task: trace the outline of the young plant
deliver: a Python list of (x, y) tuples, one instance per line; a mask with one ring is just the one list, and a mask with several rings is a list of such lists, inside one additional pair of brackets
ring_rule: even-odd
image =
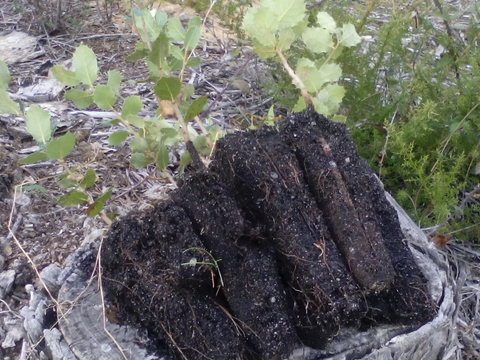
[[(337, 111), (345, 93), (344, 88), (337, 83), (342, 75), (341, 67), (334, 62), (343, 48), (356, 46), (361, 40), (352, 24), (345, 24), (340, 28), (330, 15), (324, 12), (318, 13), (316, 23), (309, 26), (305, 0), (262, 0), (259, 7), (253, 7), (248, 10), (243, 21), (243, 28), (252, 39), (254, 50), (263, 60), (277, 56), (286, 71), (300, 91), (300, 95), (293, 111), (300, 111), (312, 104), (317, 112), (326, 116), (333, 116)], [(294, 71), (287, 58), (294, 43), (301, 44), (307, 55), (297, 59)], [(345, 121), (345, 117), (336, 114), (332, 120)], [(315, 55), (315, 59), (307, 54)]]

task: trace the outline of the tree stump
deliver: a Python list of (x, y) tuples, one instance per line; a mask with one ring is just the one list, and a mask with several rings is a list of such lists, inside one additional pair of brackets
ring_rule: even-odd
[[(208, 170), (186, 175), (170, 200), (162, 202), (147, 214), (133, 214), (115, 223), (102, 245), (101, 255), (103, 288), (110, 308), (116, 309), (115, 322), (143, 329), (148, 334), (147, 349), (152, 353), (174, 359), (313, 359), (347, 355), (351, 358), (396, 359), (399, 351), (411, 352), (409, 359), (421, 358), (422, 354), (434, 354), (441, 331), (448, 321), (452, 300), (444, 273), (438, 269), (445, 262), (426, 240), (421, 232), (384, 191), (380, 182), (364, 160), (359, 157), (344, 125), (334, 123), (309, 109), (282, 121), (280, 128), (228, 135), (218, 143), (212, 164)], [(386, 345), (388, 341), (399, 334), (404, 337)], [(431, 337), (432, 331), (436, 332), (436, 340)], [(68, 317), (61, 327), (68, 326)]]

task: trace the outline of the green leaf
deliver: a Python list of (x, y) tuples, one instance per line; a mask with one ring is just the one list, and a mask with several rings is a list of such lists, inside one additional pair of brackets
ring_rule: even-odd
[(49, 142), (46, 148), (46, 153), (50, 159), (62, 159), (70, 153), (73, 149), (75, 145), (75, 138), (73, 134), (69, 131), (64, 135), (53, 141)]
[(332, 34), (336, 32), (337, 28), (337, 26), (335, 21), (328, 13), (324, 12), (318, 12), (316, 15), (317, 19), (317, 22), (320, 27), (326, 30), (330, 33)]
[(163, 28), (167, 22), (168, 20), (168, 15), (163, 11), (159, 9), (155, 10), (155, 13), (152, 13), (156, 21), (159, 28)]
[(138, 128), (143, 128), (145, 127), (145, 123), (144, 119), (138, 116), (134, 115), (128, 115), (126, 119), (127, 122), (132, 125)]
[(103, 210), (105, 202), (111, 197), (113, 190), (113, 188), (109, 188), (107, 191), (94, 201), (94, 203), (90, 205), (87, 209), (87, 214), (89, 217), (93, 217), (97, 215)]
[(192, 27), (189, 27), (185, 35), (184, 46), (185, 50), (190, 51), (196, 48), (199, 42), (201, 34), (200, 29), (200, 27), (196, 26)]
[(338, 106), (342, 101), (345, 94), (345, 90), (342, 86), (335, 84), (330, 84), (325, 87), (325, 89), (328, 93), (328, 102), (332, 104), (333, 108), (336, 106), (338, 110)]
[(97, 176), (95, 170), (91, 169), (88, 169), (85, 174), (82, 180), (80, 181), (79, 186), (84, 189), (87, 189), (94, 185), (97, 179)]
[(149, 51), (146, 49), (145, 48), (143, 43), (139, 41), (139, 42), (136, 43), (135, 51), (131, 54), (126, 57), (125, 56), (125, 60), (133, 62), (135, 62), (145, 57), (149, 54)]
[(201, 58), (199, 57), (192, 57), (187, 61), (186, 65), (187, 67), (194, 68), (199, 67), (201, 64)]
[(304, 98), (300, 96), (296, 104), (293, 108), (292, 110), (295, 112), (299, 112), (303, 111), (306, 107), (306, 103)]
[(195, 91), (195, 87), (193, 85), (189, 84), (185, 84), (182, 89), (183, 96), (183, 100), (187, 100), (188, 99), (193, 95)]
[(305, 16), (306, 9), (305, 0), (262, 0), (262, 5), (266, 7), (275, 14), (278, 22), (278, 29), (289, 28), (293, 27), (303, 20)]
[(306, 87), (309, 92), (313, 93), (317, 93), (322, 87), (326, 82), (323, 75), (321, 71), (318, 70), (315, 65), (311, 60), (304, 58), (300, 58), (297, 63), (296, 73), (302, 81)]
[(18, 161), (21, 164), (32, 164), (36, 162), (46, 160), (48, 159), (48, 155), (44, 152), (35, 152), (23, 158)]
[(139, 11), (137, 8), (136, 11), (132, 12), (136, 27), (141, 38), (144, 43), (149, 44), (154, 41), (155, 41), (158, 36), (162, 31), (161, 27), (157, 21), (152, 15), (149, 11)]
[(331, 120), (335, 122), (342, 123), (346, 123), (347, 117), (343, 115), (340, 115), (336, 114), (338, 115), (334, 115)]
[(181, 84), (180, 80), (176, 77), (164, 77), (159, 80), (154, 87), (154, 92), (157, 97), (161, 100), (165, 100), (174, 101), (176, 97), (177, 97), (181, 90)]
[(19, 109), (19, 107), (17, 103), (11, 99), (6, 90), (0, 89), (0, 113), (20, 115), (21, 113)]
[(264, 46), (259, 43), (256, 39), (252, 39), (252, 43), (254, 47), (254, 51), (259, 55), (261, 59), (266, 59), (271, 58), (277, 55), (274, 47), (272, 46)]
[(328, 108), (324, 103), (320, 101), (316, 98), (312, 98), (312, 101), (316, 112), (325, 116), (329, 116), (329, 112)]
[(318, 54), (323, 53), (330, 52), (334, 46), (334, 42), (331, 34), (327, 30), (320, 28), (307, 28), (302, 35), (302, 39), (309, 50)]
[(167, 34), (172, 41), (179, 42), (183, 43), (183, 42), (185, 38), (185, 31), (179, 19), (175, 17), (168, 19), (167, 28)]
[(23, 192), (38, 191), (45, 193), (47, 192), (47, 189), (46, 189), (42, 186), (35, 184), (33, 185), (29, 185), (22, 187), (22, 190)]
[(84, 193), (77, 190), (71, 190), (71, 191), (64, 195), (60, 196), (57, 202), (57, 204), (62, 206), (69, 207), (88, 202), (88, 198), (87, 194)]
[(165, 60), (169, 55), (170, 42), (165, 33), (161, 33), (157, 38), (152, 44), (152, 49), (148, 55), (148, 58), (155, 66), (160, 67)]
[(52, 69), (52, 73), (53, 75), (58, 81), (67, 86), (74, 86), (79, 85), (80, 81), (77, 77), (76, 73), (72, 71), (70, 71), (58, 65), (54, 65)]
[(137, 115), (140, 110), (142, 109), (143, 105), (140, 97), (138, 96), (130, 96), (125, 99), (125, 100), (122, 107), (122, 111), (121, 116), (126, 119), (129, 115)]
[(68, 100), (72, 100), (77, 108), (82, 109), (84, 109), (88, 107), (93, 103), (94, 99), (94, 97), (92, 93), (90, 93), (83, 91), (75, 89), (71, 89), (67, 91), (66, 90), (64, 97), (64, 98)]
[(52, 132), (51, 127), (50, 114), (40, 107), (36, 105), (32, 105), (27, 112), (25, 118), (26, 125), (28, 133), (39, 143), (43, 145), (47, 144), (51, 137)]
[(116, 131), (110, 135), (108, 141), (109, 145), (114, 146), (115, 146), (119, 145), (125, 141), (129, 134), (129, 132), (127, 131)]
[(157, 169), (162, 170), (163, 170), (168, 166), (169, 162), (170, 162), (168, 149), (163, 145), (159, 145), (159, 147), (157, 151), (156, 161)]
[(352, 24), (344, 24), (342, 28), (342, 33), (340, 39), (340, 43), (344, 46), (349, 47), (354, 46), (361, 42), (361, 38), (357, 33), (354, 25)]
[(148, 145), (147, 141), (143, 138), (134, 137), (131, 142), (130, 145), (130, 147), (133, 153), (140, 153), (144, 152), (148, 149)]
[(120, 86), (122, 77), (119, 71), (115, 70), (111, 70), (109, 71), (108, 72), (108, 77), (107, 86), (114, 91), (115, 94), (117, 94)]
[(244, 17), (242, 25), (247, 34), (255, 40), (262, 46), (275, 46), (276, 39), (275, 37), (275, 33), (278, 29), (279, 23), (275, 13), (269, 9), (264, 7), (252, 7), (247, 12)]
[(171, 46), (170, 49), (170, 53), (171, 57), (172, 57), (183, 62), (183, 53), (180, 47), (176, 46)]
[(288, 50), (296, 38), (294, 31), (290, 28), (286, 28), (281, 30), (278, 32), (277, 49), (278, 47), (281, 51), (285, 51)]
[(195, 16), (195, 17), (190, 18), (188, 22), (188, 28), (195, 27), (201, 27), (202, 25), (202, 20), (199, 16)]
[(97, 59), (94, 53), (87, 45), (81, 45), (77, 47), (72, 60), (76, 75), (80, 82), (86, 85), (92, 86), (97, 79), (98, 71)]
[(5, 92), (8, 88), (10, 80), (10, 73), (6, 64), (6, 63), (1, 60), (0, 61), (0, 90), (5, 90)]
[(178, 171), (179, 173), (183, 173), (184, 170), (191, 162), (192, 161), (190, 153), (187, 151), (186, 151), (181, 154), (179, 163), (179, 167)]
[(103, 85), (97, 85), (95, 88), (93, 96), (94, 96), (94, 101), (100, 109), (105, 110), (111, 110), (116, 101), (116, 96), (115, 91), (111, 88), (107, 86)]
[(208, 98), (207, 96), (203, 96), (198, 98), (197, 98), (189, 107), (186, 112), (184, 119), (185, 122), (188, 122), (194, 119), (194, 117), (201, 113), (202, 112), (204, 107), (207, 102)]
[(66, 189), (70, 188), (75, 187), (79, 184), (78, 183), (76, 180), (69, 178), (64, 178), (58, 181), (59, 188)]
[(143, 168), (148, 165), (154, 162), (154, 159), (142, 153), (133, 153), (131, 157), (130, 162), (135, 168), (140, 169), (138, 168)]
[(113, 192), (113, 188), (111, 187), (106, 191), (99, 197), (98, 197), (96, 201), (98, 201), (104, 203), (109, 200)]
[(335, 82), (339, 80), (342, 74), (342, 70), (338, 64), (330, 63), (332, 64), (326, 64), (324, 65), (319, 69), (321, 73), (324, 83), (329, 82)]

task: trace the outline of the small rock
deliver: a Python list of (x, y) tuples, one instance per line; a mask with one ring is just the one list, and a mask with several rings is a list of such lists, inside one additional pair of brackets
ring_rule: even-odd
[(7, 294), (12, 290), (13, 282), (14, 284), (16, 274), (15, 270), (8, 270), (1, 273), (0, 274), (0, 299), (4, 299)]
[(60, 267), (54, 264), (51, 264), (46, 267), (40, 272), (40, 277), (45, 284), (40, 283), (39, 290), (42, 289), (44, 284), (53, 296), (57, 295), (61, 285), (58, 281), (58, 278), (61, 272), (62, 271)]

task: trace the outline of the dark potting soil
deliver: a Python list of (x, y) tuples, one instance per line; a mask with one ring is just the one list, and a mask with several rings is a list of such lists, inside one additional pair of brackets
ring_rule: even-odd
[(386, 199), (380, 183), (366, 163), (358, 155), (344, 125), (333, 123), (310, 109), (283, 120), (279, 131), (273, 129), (227, 135), (219, 143), (210, 169), (185, 176), (171, 200), (163, 203), (147, 214), (130, 216), (116, 223), (102, 246), (102, 258), (104, 286), (108, 299), (118, 307), (121, 321), (145, 328), (161, 348), (168, 348), (174, 359), (283, 359), (300, 343), (322, 349), (344, 326), (361, 328), (379, 323), (422, 324), (434, 318), (436, 307), (429, 297), (426, 282), (404, 241), (396, 213)]

